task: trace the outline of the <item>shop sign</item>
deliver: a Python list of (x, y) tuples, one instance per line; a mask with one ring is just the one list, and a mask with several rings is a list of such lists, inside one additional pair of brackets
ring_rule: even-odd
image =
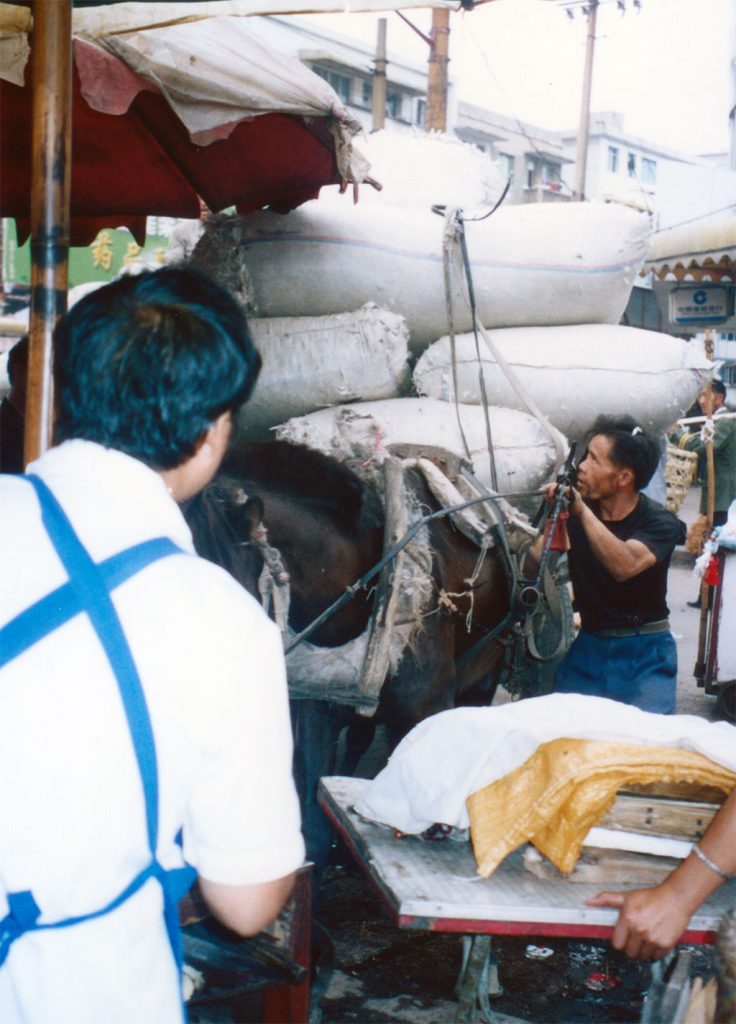
[(727, 321), (733, 308), (733, 290), (726, 286), (694, 286), (678, 288), (670, 293), (670, 321), (679, 324), (697, 324), (705, 326), (719, 324)]

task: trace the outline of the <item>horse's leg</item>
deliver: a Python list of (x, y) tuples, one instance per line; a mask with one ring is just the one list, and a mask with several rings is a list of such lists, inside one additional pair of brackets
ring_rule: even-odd
[(454, 707), (456, 702), (455, 649), (454, 625), (449, 615), (440, 612), (425, 619), (421, 630), (404, 654), (394, 676), (387, 680), (382, 691), (380, 710), (381, 721), (387, 724), (390, 752), (407, 732), (426, 717)]
[(335, 774), (338, 740), (343, 721), (343, 710), (327, 702), (318, 700), (299, 700), (291, 702), (292, 720), (294, 735), (294, 776), (302, 812), (302, 827), (307, 849), (307, 857), (315, 863), (315, 877), (317, 881), (327, 865), (334, 836), (332, 827), (317, 801), (318, 782), (321, 776)]
[(353, 713), (346, 728), (344, 755), (339, 766), (339, 774), (353, 776), (360, 760), (370, 747), (375, 736), (376, 726), (374, 718), (360, 715)]

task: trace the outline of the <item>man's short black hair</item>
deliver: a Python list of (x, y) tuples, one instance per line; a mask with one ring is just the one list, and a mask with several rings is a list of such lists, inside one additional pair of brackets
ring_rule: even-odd
[(242, 308), (227, 291), (200, 272), (189, 268), (166, 268), (121, 278), (85, 296), (61, 319), (55, 331), (54, 366), (56, 408), (55, 441), (83, 438), (126, 453), (157, 469), (172, 469), (194, 453), (207, 427), (225, 411), (234, 411), (250, 396), (260, 367), (260, 358), (253, 345)]
[(634, 484), (636, 491), (642, 490), (650, 481), (657, 467), (660, 455), (657, 441), (643, 431), (634, 418), (629, 416), (609, 416), (604, 414), (597, 418), (588, 436), (590, 441), (595, 435), (603, 435), (611, 441), (610, 461), (619, 468), (630, 469), (634, 475)]
[(726, 387), (722, 380), (718, 379), (712, 379), (710, 383), (712, 393), (720, 395), (725, 399), (726, 395)]

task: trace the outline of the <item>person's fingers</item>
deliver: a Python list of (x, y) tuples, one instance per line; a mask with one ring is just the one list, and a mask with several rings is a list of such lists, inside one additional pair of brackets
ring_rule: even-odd
[(590, 906), (620, 908), (624, 905), (625, 893), (621, 892), (616, 892), (604, 891), (586, 900), (586, 905)]

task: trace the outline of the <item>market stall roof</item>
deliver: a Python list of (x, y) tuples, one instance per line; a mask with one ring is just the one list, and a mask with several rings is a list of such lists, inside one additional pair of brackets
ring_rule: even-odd
[[(102, 226), (128, 226), (140, 243), (145, 235), (145, 215), (198, 217), (198, 195), (215, 211), (234, 205), (242, 213), (267, 206), (284, 212), (315, 196), (323, 184), (364, 181), (369, 166), (351, 144), (361, 126), (350, 118), (331, 86), (296, 60), (269, 49), (248, 33), (248, 19), (221, 15), (129, 31), (74, 34), (73, 117), (70, 215), (72, 244), (88, 244)], [(0, 34), (1, 121), (0, 130), (1, 215), (17, 218), (21, 238), (27, 234), (30, 212), (30, 159), (33, 124), (29, 64), (32, 60), (25, 34)], [(97, 8), (73, 13), (98, 15), (101, 30), (111, 9)], [(154, 6), (149, 4), (122, 4), (121, 8)], [(220, 3), (202, 5), (213, 11)], [(168, 9), (190, 6), (164, 4)], [(2, 16), (10, 5), (0, 5)]]
[(643, 272), (652, 272), (659, 280), (696, 281), (730, 281), (736, 279), (736, 206), (707, 219), (681, 225), (654, 233), (649, 253), (643, 267)]

